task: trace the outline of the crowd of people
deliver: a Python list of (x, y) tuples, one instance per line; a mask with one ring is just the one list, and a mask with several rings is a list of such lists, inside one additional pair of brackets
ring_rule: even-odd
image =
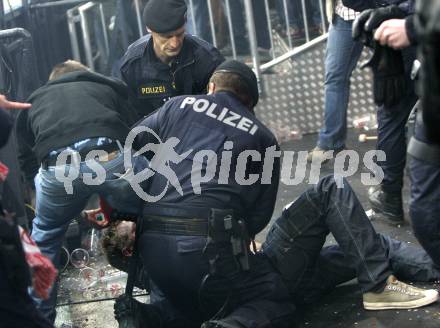
[[(129, 46), (112, 77), (93, 72), (81, 63), (69, 60), (54, 67), (47, 83), (32, 94), (26, 104), (13, 102), (0, 95), (0, 107), (22, 109), (16, 121), (19, 160), (24, 175), (34, 178), (36, 193), (36, 215), (32, 223), (31, 237), (42, 252), (36, 257), (53, 273), (52, 264), (57, 266), (64, 236), (71, 221), (80, 214), (93, 194), (98, 194), (113, 211), (133, 214), (136, 222), (119, 217), (105, 225), (103, 245), (111, 264), (129, 272), (129, 282), (141, 264), (146, 271), (144, 285), (151, 287), (150, 304), (145, 304), (125, 294), (115, 301), (115, 316), (121, 327), (204, 328), (293, 327), (297, 305), (311, 304), (341, 283), (357, 278), (365, 310), (410, 309), (432, 304), (438, 300), (438, 290), (415, 287), (402, 281), (428, 282), (440, 279), (438, 212), (440, 150), (434, 141), (439, 134), (424, 117), (438, 118), (439, 102), (429, 91), (439, 87), (438, 65), (432, 56), (437, 59), (440, 28), (427, 24), (426, 13), (440, 15), (440, 6), (421, 4), (418, 15), (414, 15), (414, 1), (408, 0), (397, 5), (357, 0), (328, 1), (332, 6), (325, 64), (326, 68), (324, 122), (316, 148), (310, 152), (309, 160), (322, 162), (345, 148), (349, 79), (364, 46), (373, 47), (374, 55), (369, 64), (373, 70), (375, 102), (378, 106), (378, 149), (386, 152), (387, 160), (381, 164), (385, 177), (379, 188), (369, 191), (371, 206), (393, 224), (403, 222), (402, 191), (406, 154), (405, 123), (417, 100), (414, 84), (410, 77), (410, 68), (416, 56), (414, 44), (421, 41), (422, 63), (430, 67), (420, 74), (425, 83), (412, 146), (410, 214), (415, 234), (422, 247), (408, 245), (376, 232), (349, 183), (328, 175), (300, 195), (295, 195), (272, 225), (261, 247), (255, 247), (254, 238), (269, 224), (274, 210), (280, 176), (280, 147), (274, 135), (253, 113), (259, 99), (257, 78), (252, 70), (242, 62), (225, 59), (219, 50), (201, 38), (187, 34), (185, 29), (188, 7), (184, 0), (149, 0), (144, 9), (143, 18), (149, 33)], [(4, 246), (4, 231), (18, 231), (9, 218), (2, 219), (0, 253), (1, 295), (9, 301), (1, 304), (2, 321), (8, 327), (53, 327), (56, 316), (57, 283), (49, 287), (36, 278), (26, 281), (15, 291), (11, 284), (14, 279)], [(20, 243), (14, 243), (15, 254), (24, 260), (12, 272), (26, 271), (25, 259), (32, 266)], [(331, 232), (338, 245), (324, 247), (326, 237)], [(12, 121), (6, 116), (0, 120), (10, 130)], [(29, 166), (30, 161), (39, 163), (39, 167)]]

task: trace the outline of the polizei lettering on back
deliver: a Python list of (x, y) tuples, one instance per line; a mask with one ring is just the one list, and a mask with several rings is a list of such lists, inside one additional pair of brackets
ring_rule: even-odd
[(206, 99), (197, 99), (194, 97), (186, 97), (182, 102), (180, 106), (181, 109), (185, 108), (188, 105), (192, 105), (193, 110), (198, 113), (203, 113), (209, 117), (217, 120), (225, 124), (243, 131), (247, 132), (253, 136), (258, 129), (258, 126), (250, 119), (242, 116), (225, 107), (219, 109), (217, 104), (210, 101)]

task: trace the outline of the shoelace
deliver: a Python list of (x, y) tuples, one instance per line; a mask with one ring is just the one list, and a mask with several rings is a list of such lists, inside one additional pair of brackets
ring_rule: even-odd
[(409, 285), (404, 283), (397, 280), (394, 280), (396, 281), (392, 282), (386, 286), (386, 289), (394, 291), (408, 295), (413, 296), (417, 296), (421, 294), (421, 292)]

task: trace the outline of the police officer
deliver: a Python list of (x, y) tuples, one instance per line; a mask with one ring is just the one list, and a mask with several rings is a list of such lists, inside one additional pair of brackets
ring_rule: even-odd
[(185, 94), (198, 94), (205, 93), (209, 78), (214, 70), (224, 59), (217, 49), (210, 44), (197, 37), (185, 34), (185, 28), (187, 7), (184, 0), (150, 0), (144, 8), (143, 17), (149, 33), (130, 45), (126, 53), (120, 61), (120, 77), (128, 84), (130, 91), (130, 98), (140, 117), (150, 114), (172, 97)]
[[(147, 268), (152, 279), (170, 303), (185, 316), (188, 322), (181, 322), (181, 327), (199, 327), (202, 322), (204, 327), (288, 327), (293, 311), (286, 288), (265, 257), (248, 253), (249, 240), (264, 228), (270, 220), (276, 199), (279, 176), (279, 158), (272, 158), (273, 173), (263, 182), (259, 179), (255, 184), (247, 183), (263, 171), (263, 162), (252, 153), (264, 154), (268, 150), (276, 151), (278, 147), (275, 137), (254, 115), (253, 108), (258, 100), (258, 89), (255, 74), (246, 65), (236, 61), (229, 61), (219, 65), (209, 82), (209, 95), (175, 97), (137, 126), (152, 129), (158, 136), (146, 132), (138, 136), (138, 149), (162, 140), (154, 155), (150, 157), (150, 168), (155, 173), (149, 180), (148, 195), (161, 197), (155, 203), (145, 203), (143, 211), (143, 232), (139, 239), (138, 249), (143, 263)], [(241, 165), (243, 170), (234, 177), (234, 168)], [(238, 154), (248, 154), (243, 159)]]
[(418, 110), (414, 136), (409, 140), (408, 151), (412, 158), (410, 165), (411, 188), (410, 213), (412, 224), (416, 237), (436, 264), (440, 266), (440, 242), (438, 224), (439, 219), (440, 179), (440, 153), (438, 133), (438, 114), (440, 107), (438, 100), (439, 87), (440, 83), (438, 60), (440, 56), (438, 49), (438, 43), (440, 39), (440, 28), (435, 25), (440, 16), (440, 7), (437, 1), (419, 1), (417, 15), (404, 18), (389, 16), (387, 20), (381, 23), (375, 33), (375, 37), (381, 44), (396, 48), (401, 48), (419, 42), (419, 53), (422, 62), (419, 86), (422, 106), (418, 106)]
[[(380, 186), (369, 188), (369, 200), (373, 209), (392, 224), (402, 224), (404, 219), (402, 196), (403, 179), (406, 160), (406, 145), (405, 126), (410, 113), (417, 100), (414, 84), (410, 77), (411, 68), (416, 55), (415, 47), (410, 47), (403, 50), (395, 51), (379, 44), (375, 45), (368, 37), (365, 43), (375, 49), (375, 55), (370, 63), (373, 72), (374, 92), (375, 101), (379, 106), (377, 114), (378, 122), (378, 138), (377, 149), (383, 151), (386, 155), (386, 160), (377, 162), (385, 174)], [(396, 1), (387, 0), (379, 1), (343, 0), (344, 4), (358, 11), (366, 10), (356, 19), (353, 25), (353, 35), (356, 40), (365, 36), (364, 28), (366, 25), (370, 33), (384, 21), (396, 17), (403, 17), (414, 10), (409, 1), (398, 1), (399, 5), (383, 6)]]

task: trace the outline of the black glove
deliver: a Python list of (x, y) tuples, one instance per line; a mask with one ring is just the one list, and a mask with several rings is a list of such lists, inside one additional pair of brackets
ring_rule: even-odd
[(401, 51), (398, 51), (391, 48), (382, 46), (376, 42), (373, 55), (369, 61), (362, 65), (362, 68), (367, 67), (371, 67), (373, 72), (374, 100), (377, 105), (384, 105), (388, 108), (396, 104), (404, 96), (406, 83), (404, 65)]
[(116, 299), (114, 306), (114, 313), (115, 317), (118, 322), (120, 328), (146, 328), (150, 327), (159, 328), (163, 327), (161, 318), (159, 313), (153, 305), (141, 303), (132, 297), (126, 294), (123, 294)]
[(373, 31), (379, 27), (381, 23), (387, 20), (397, 18), (403, 18), (408, 15), (396, 5), (392, 5), (386, 7), (374, 9), (369, 9), (362, 12), (355, 20), (353, 24), (352, 32), (352, 36), (354, 40), (360, 40), (366, 45), (373, 48)]

